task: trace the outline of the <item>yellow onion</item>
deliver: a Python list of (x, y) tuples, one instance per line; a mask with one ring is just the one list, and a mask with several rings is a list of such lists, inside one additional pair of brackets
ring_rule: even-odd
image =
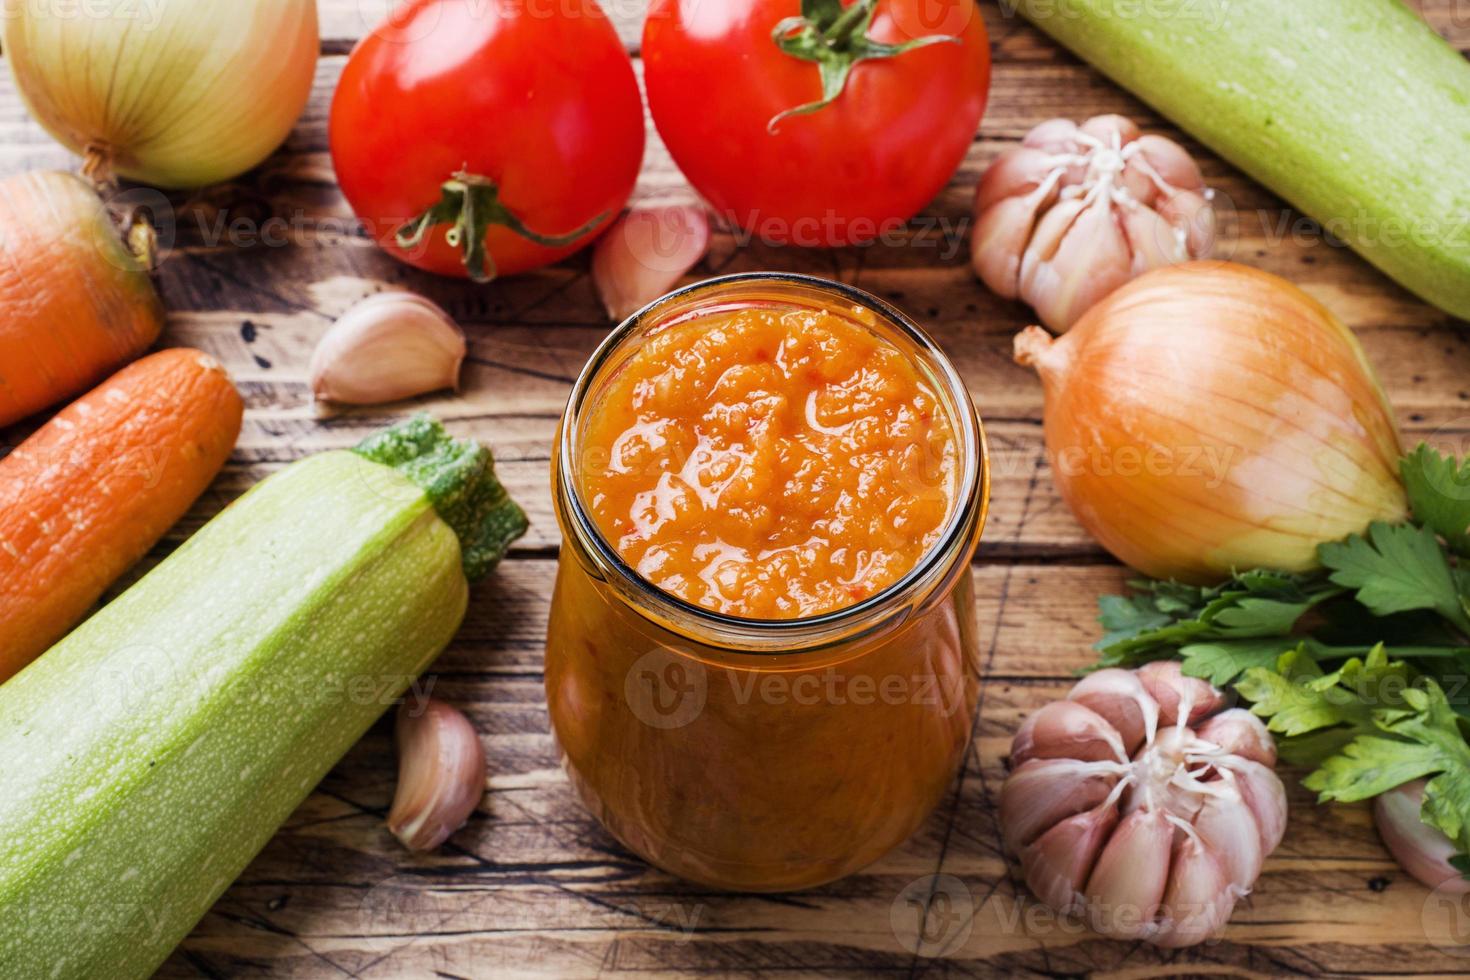
[(1016, 360), (1037, 370), (1045, 387), (1045, 445), (1058, 487), (1082, 525), (1121, 561), (1150, 576), (1206, 584), (1256, 566), (1299, 572), (1317, 567), (1317, 545), (1363, 531), (1372, 520), (1404, 520), (1408, 504), (1396, 472), (1402, 451), (1390, 406), (1354, 334), (1313, 298), (1279, 277), (1228, 262), (1196, 262), (1152, 271), (1103, 299), (1059, 340), (1034, 326), (1016, 337)]
[(310, 96), (319, 46), (315, 0), (93, 0), (80, 4), (40, 0), (5, 0), (3, 47), (24, 99), (36, 119), (57, 140), (87, 160), (86, 172), (101, 180), (116, 175), (167, 188), (196, 187), (233, 178), (259, 164), (284, 141)]

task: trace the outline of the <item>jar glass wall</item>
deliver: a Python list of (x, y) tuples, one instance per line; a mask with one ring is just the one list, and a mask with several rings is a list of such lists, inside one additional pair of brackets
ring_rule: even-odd
[[(722, 888), (763, 891), (801, 889), (842, 877), (877, 859), (912, 833), (944, 795), (968, 747), (978, 687), (977, 639), (970, 563), (984, 525), (989, 489), (984, 435), (964, 385), (948, 361), (912, 322), (882, 301), (849, 287), (801, 276), (764, 274), (712, 280), (670, 295), (624, 323), (596, 353), (576, 385), (557, 439), (552, 486), (563, 542), (547, 640), (546, 683), (550, 715), (570, 779), (585, 804), (622, 843), (652, 863), (687, 879)], [(652, 335), (693, 317), (754, 306), (831, 311), (858, 322), (906, 355), (939, 396), (952, 424), (959, 462), (952, 512), (936, 542), (898, 583), (856, 605), (800, 620), (743, 620), (690, 605), (652, 587), (623, 562), (595, 525), (580, 494), (579, 468), (590, 465), (580, 445), (581, 430), (607, 384)]]

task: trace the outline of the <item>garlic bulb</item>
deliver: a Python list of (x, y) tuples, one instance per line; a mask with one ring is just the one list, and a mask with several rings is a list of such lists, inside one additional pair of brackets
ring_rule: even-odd
[(404, 702), (397, 715), (395, 731), (399, 754), (399, 781), (387, 822), (390, 830), (409, 850), (424, 851), (435, 849), (463, 826), (483, 796), (485, 784), (485, 756), (477, 731), (462, 713), (438, 700), (428, 700), (421, 703)]
[(1148, 272), (1098, 303), (1071, 331), (1056, 340), (1035, 326), (1016, 337), (1016, 360), (1038, 371), (1045, 390), (1045, 444), (1053, 479), (1081, 525), (1122, 562), (1151, 577), (1214, 585), (1239, 570), (1269, 568), (1298, 573), (1319, 567), (1317, 546), (1365, 531), (1373, 521), (1400, 522), (1407, 516), (1406, 495), (1397, 470), (1402, 453), (1393, 411), (1355, 335), (1320, 303), (1284, 279), (1242, 265), (1220, 262), (1194, 262)]
[(392, 292), (371, 296), (348, 311), (326, 332), (314, 352), (308, 369), (313, 392), (318, 399), (352, 405), (378, 405), (437, 390), (458, 388), (459, 370), (468, 352), (464, 334), (448, 314), (431, 301), (410, 293)]
[(1216, 232), (1212, 197), (1195, 162), (1180, 145), (1159, 135), (1142, 135), (1136, 125), (1121, 115), (1098, 116), (1079, 126), (1066, 119), (1053, 119), (1034, 128), (1020, 146), (1006, 151), (984, 172), (976, 198), (972, 256), (975, 272), (997, 295), (1030, 303), (1046, 325), (1059, 332), (1069, 329), (1092, 305), (1134, 277), (1155, 268), (1209, 256)]
[(319, 49), (317, 6), (314, 0), (150, 0), (143, 2), (62, 3), (26, 1), (6, 4), (3, 20), (3, 48), (28, 107), (41, 125), (71, 151), (86, 158), (85, 172), (99, 181), (118, 175), (165, 188), (191, 188), (232, 179), (260, 163), (284, 141), (311, 96)]
[(1278, 846), (1285, 829), (1287, 809), (1284, 787), (1270, 766), (1276, 758), (1270, 735), (1257, 717), (1237, 708), (1221, 712), (1224, 695), (1203, 681), (1183, 676), (1176, 662), (1157, 662), (1135, 672), (1116, 669), (1098, 671), (1078, 683), (1066, 700), (1055, 702), (1028, 718), (1013, 742), (1012, 771), (1001, 790), (999, 819), (1004, 841), (1020, 858), (1027, 885), (1042, 902), (1061, 912), (1084, 914), (1089, 925), (1105, 934), (1171, 948), (1193, 945), (1219, 935), (1238, 899), (1252, 889), (1266, 857)]

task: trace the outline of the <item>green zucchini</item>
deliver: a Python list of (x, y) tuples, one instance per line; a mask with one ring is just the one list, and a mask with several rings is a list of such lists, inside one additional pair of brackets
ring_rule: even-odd
[(1470, 64), (1398, 0), (1004, 0), (1049, 34), (1340, 238), (1401, 284), (1451, 314), (1470, 320), (1470, 86)]
[(146, 977), (159, 965), (329, 769), (451, 640), (465, 615), (469, 580), (487, 573), (527, 524), (496, 480), (488, 451), (450, 439), (436, 421), (418, 417), (350, 451), (330, 452), (299, 461), (247, 492), (141, 580), (0, 689), (0, 975), (19, 978)]

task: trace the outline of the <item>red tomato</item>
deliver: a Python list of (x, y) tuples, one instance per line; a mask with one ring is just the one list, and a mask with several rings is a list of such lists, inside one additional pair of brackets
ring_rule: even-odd
[(681, 170), (716, 211), (765, 240), (786, 244), (835, 246), (869, 241), (909, 220), (943, 188), (963, 160), (977, 130), (986, 104), (990, 75), (988, 35), (974, 0), (878, 0), (866, 38), (895, 46), (923, 37), (946, 36), (959, 39), (855, 63), (842, 93), (829, 105), (810, 114), (784, 117), (771, 132), (768, 126), (780, 113), (823, 98), (822, 72), (817, 63), (785, 53), (772, 37), (780, 23), (803, 14), (852, 12), (856, 0), (655, 0), (646, 21), (642, 47), (648, 98), (657, 129)]
[[(474, 275), (477, 278), (513, 274), (559, 260), (584, 246), (620, 212), (634, 188), (646, 139), (642, 103), (630, 60), (606, 16), (593, 0), (527, 4), (524, 0), (410, 0), (352, 52), (331, 106), (330, 146), (339, 181), (350, 205), (382, 247), (411, 265), (446, 275)], [(440, 201), (443, 205), (422, 228), (422, 240), (408, 243), (394, 235)], [(471, 193), (480, 233), (455, 234), (455, 221)], [(475, 246), (483, 242), (488, 253), (481, 277)]]

